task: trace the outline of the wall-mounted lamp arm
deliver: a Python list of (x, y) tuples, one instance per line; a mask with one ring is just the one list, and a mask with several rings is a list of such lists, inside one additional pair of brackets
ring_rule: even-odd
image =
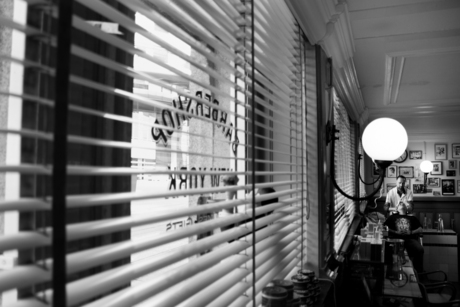
[(332, 141), (330, 161), (331, 169), (331, 178), (334, 186), (340, 193), (346, 197), (355, 201), (362, 201), (371, 199), (375, 195), (379, 192), (384, 180), (385, 169), (390, 165), (391, 165), (393, 161), (388, 161), (376, 160), (374, 161), (379, 168), (379, 177), (380, 181), (377, 189), (370, 194), (363, 197), (359, 197), (351, 196), (345, 193), (338, 185), (335, 179), (335, 163), (334, 159), (335, 147), (335, 140), (339, 139), (335, 134), (340, 131), (335, 129), (335, 125), (331, 125), (329, 121), (326, 126), (327, 140), (327, 144)]
[[(361, 172), (358, 172), (360, 181), (364, 184), (367, 185), (372, 185), (376, 183), (380, 178), (380, 176), (373, 182), (372, 183), (368, 183), (364, 182), (364, 181), (361, 176)], [(364, 155), (358, 154), (358, 169), (360, 169), (360, 162), (363, 156)]]
[(378, 193), (379, 192), (384, 180), (384, 173), (386, 167), (382, 169), (379, 165), (379, 177), (377, 180), (381, 179), (380, 180), (377, 189), (370, 194), (365, 196), (366, 197), (359, 197), (351, 196), (345, 193), (338, 185), (335, 179), (335, 168), (334, 159), (335, 141), (332, 141), (332, 145), (331, 164), (331, 178), (334, 186), (340, 193), (346, 197), (355, 201), (361, 201), (368, 200)]

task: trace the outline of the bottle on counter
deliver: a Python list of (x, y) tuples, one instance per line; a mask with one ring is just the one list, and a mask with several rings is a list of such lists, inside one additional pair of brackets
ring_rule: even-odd
[(426, 214), (425, 214), (423, 222), (423, 229), (427, 229), (427, 219)]
[(438, 232), (444, 232), (444, 227), (443, 220), (441, 216), (441, 214), (439, 214), (438, 221)]
[(361, 228), (361, 236), (364, 238), (366, 238), (368, 234), (368, 225), (364, 226), (366, 227)]

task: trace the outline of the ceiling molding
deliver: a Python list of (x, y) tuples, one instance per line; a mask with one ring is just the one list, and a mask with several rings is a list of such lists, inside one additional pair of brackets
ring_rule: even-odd
[(427, 118), (430, 117), (448, 117), (457, 116), (460, 112), (460, 107), (453, 107), (442, 109), (435, 108), (425, 109), (416, 109), (412, 108), (402, 108), (397, 110), (393, 109), (379, 109), (373, 108), (369, 109), (369, 117), (373, 118), (385, 116), (391, 117), (406, 118), (413, 118), (414, 116)]
[(340, 68), (336, 68), (333, 64), (334, 68), (333, 79), (333, 84), (336, 90), (338, 95), (345, 106), (349, 114), (354, 121), (359, 121), (365, 108), (365, 106), (359, 85), (359, 83), (355, 69), (355, 67), (352, 59), (351, 58)]
[(419, 1), (413, 3), (393, 5), (389, 5), (388, 1), (364, 1), (362, 2), (371, 7), (354, 7), (351, 11), (355, 20), (375, 19), (388, 17), (401, 16), (406, 16), (420, 14), (454, 10), (460, 8), (460, 2), (457, 0), (445, 0), (441, 1), (434, 0), (425, 2)]
[(327, 0), (314, 0), (308, 1), (286, 0), (286, 2), (309, 39), (311, 43), (320, 45), (328, 57), (332, 58), (333, 68), (333, 83), (338, 95), (349, 113), (350, 117), (357, 121), (361, 119), (365, 106), (359, 84), (353, 60), (355, 48), (349, 13), (348, 10), (348, 5), (345, 1)]
[(395, 104), (398, 96), (401, 78), (405, 60), (405, 57), (399, 56), (392, 56), (386, 55), (385, 64), (384, 94), (384, 99), (383, 104), (386, 105)]
[(297, 21), (308, 38), (311, 44), (316, 44), (325, 35), (326, 31), (326, 24), (330, 18), (327, 13), (327, 9), (324, 9), (324, 3), (321, 1), (309, 1), (309, 3), (305, 3), (305, 1), (289, 0), (285, 0), (286, 3)]
[(369, 121), (369, 112), (366, 106), (363, 110), (363, 112), (361, 113), (358, 121), (361, 126), (362, 127), (368, 126), (367, 125)]
[(452, 142), (452, 140), (460, 139), (458, 134), (459, 133), (454, 131), (450, 132), (445, 132), (445, 131), (438, 133), (430, 131), (420, 132), (421, 131), (414, 132), (410, 132), (408, 131), (409, 138), (409, 142), (424, 142), (428, 141), (437, 142), (441, 141)]
[(460, 53), (460, 46), (453, 46), (449, 47), (437, 48), (423, 49), (411, 50), (392, 52), (387, 54), (387, 56), (392, 57), (416, 57), (427, 56), (438, 55), (451, 54)]
[(286, 2), (302, 28), (312, 44), (317, 44), (321, 45), (327, 56), (332, 58), (334, 63), (335, 67), (340, 68), (346, 63), (348, 59), (353, 57), (355, 50), (353, 35), (348, 10), (348, 4), (344, 1), (339, 1), (337, 5), (335, 0), (314, 0), (308, 1), (286, 0)]
[(385, 66), (384, 89), (383, 105), (387, 106), (391, 104), (396, 104), (398, 97), (401, 80), (404, 69), (405, 59), (411, 57), (422, 57), (426, 56), (451, 54), (460, 53), (460, 47), (456, 46), (452, 47), (427, 49), (392, 52), (385, 55)]

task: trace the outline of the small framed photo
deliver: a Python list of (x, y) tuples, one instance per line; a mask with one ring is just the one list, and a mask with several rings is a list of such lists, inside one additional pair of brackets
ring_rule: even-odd
[(395, 165), (390, 165), (387, 169), (387, 178), (396, 178), (397, 176), (397, 166)]
[(457, 160), (448, 160), (448, 169), (452, 169), (456, 170), (457, 168)]
[(452, 146), (452, 158), (456, 158), (459, 159), (460, 157), (460, 143), (453, 143)]
[(422, 151), (420, 150), (416, 150), (418, 151), (409, 151), (409, 159), (414, 159), (418, 160), (422, 159)]
[(413, 193), (416, 194), (423, 194), (424, 192), (424, 184), (413, 184)]
[(446, 176), (451, 177), (455, 177), (456, 175), (456, 170), (446, 170)]
[(396, 187), (396, 183), (387, 183), (386, 186), (386, 191), (387, 193), (392, 189)]
[(440, 178), (436, 178), (434, 177), (432, 178), (427, 178), (427, 186), (434, 187), (440, 187)]
[(442, 195), (455, 195), (455, 180), (453, 179), (443, 179), (442, 182)]
[(432, 161), (433, 167), (433, 169), (431, 173), (429, 174), (434, 175), (442, 175), (443, 173), (442, 161)]
[(447, 144), (435, 144), (434, 153), (435, 151), (435, 159), (438, 160), (447, 160)]
[(433, 191), (433, 195), (436, 196), (440, 196), (441, 194), (441, 192), (439, 191)]
[(399, 169), (399, 175), (405, 176), (407, 178), (414, 178), (414, 167), (410, 166), (400, 166)]

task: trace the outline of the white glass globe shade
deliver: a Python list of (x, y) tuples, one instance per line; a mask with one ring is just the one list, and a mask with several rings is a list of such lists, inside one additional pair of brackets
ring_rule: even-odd
[(405, 128), (396, 120), (389, 118), (379, 118), (368, 124), (363, 133), (362, 140), (363, 147), (368, 156), (374, 160), (393, 161), (402, 155), (407, 148), (408, 138)]
[(423, 173), (428, 173), (432, 171), (433, 169), (433, 165), (431, 161), (426, 160), (424, 161), (420, 164), (420, 168)]

